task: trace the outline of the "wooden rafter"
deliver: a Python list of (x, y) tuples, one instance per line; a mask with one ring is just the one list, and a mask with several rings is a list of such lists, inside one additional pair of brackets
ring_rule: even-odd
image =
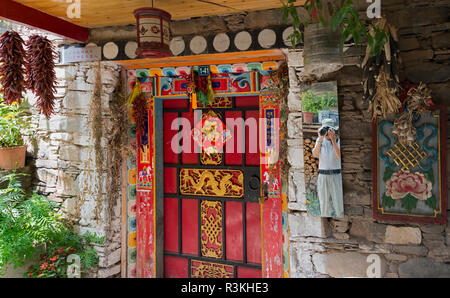
[(84, 42), (88, 39), (89, 33), (89, 29), (72, 23), (62, 19), (33, 8), (24, 5), (10, 0), (0, 0), (0, 18), (19, 23), (56, 34), (69, 39), (80, 42)]

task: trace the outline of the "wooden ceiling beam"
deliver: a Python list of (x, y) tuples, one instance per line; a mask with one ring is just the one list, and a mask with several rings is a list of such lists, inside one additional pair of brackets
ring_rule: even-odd
[(86, 42), (89, 35), (89, 29), (72, 23), (62, 19), (13, 1), (9, 0), (0, 0), (0, 18), (19, 23), (49, 32), (78, 42)]

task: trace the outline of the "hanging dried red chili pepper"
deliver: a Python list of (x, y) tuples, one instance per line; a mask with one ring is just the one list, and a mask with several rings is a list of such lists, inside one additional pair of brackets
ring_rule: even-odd
[(146, 123), (148, 119), (147, 98), (143, 95), (142, 94), (140, 95), (134, 99), (133, 104), (133, 116), (135, 120), (136, 126), (136, 132), (141, 136), (143, 136), (146, 132)]
[(6, 31), (0, 38), (0, 83), (2, 86), (1, 92), (2, 90), (5, 103), (10, 104), (14, 102), (21, 103), (22, 93), (25, 89), (24, 75), (25, 53), (23, 46), (24, 42), (18, 33), (13, 31)]
[(56, 77), (54, 60), (56, 55), (52, 42), (45, 37), (37, 35), (32, 35), (27, 42), (27, 86), (38, 98), (36, 104), (40, 111), (49, 119), (54, 110), (55, 95), (56, 89)]

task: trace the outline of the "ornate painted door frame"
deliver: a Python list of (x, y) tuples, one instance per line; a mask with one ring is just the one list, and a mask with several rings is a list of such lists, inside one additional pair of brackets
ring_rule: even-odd
[[(158, 132), (163, 131), (163, 121), (162, 117), (163, 101), (175, 98), (174, 96), (152, 96), (152, 94), (158, 95), (157, 84), (147, 88), (149, 105), (153, 108), (149, 109), (148, 141), (151, 146), (138, 154), (138, 161), (142, 159), (148, 164), (154, 179), (148, 179), (148, 185), (142, 185), (139, 170), (139, 161), (136, 176), (137, 186), (136, 198), (136, 277), (162, 277), (164, 270), (163, 256), (164, 246), (164, 208), (161, 190), (164, 186), (164, 176), (157, 173), (164, 173), (160, 152), (163, 152), (162, 142), (158, 142)], [(288, 236), (285, 204), (286, 206), (286, 194), (281, 191), (281, 177), (276, 164), (271, 166), (261, 163), (261, 177), (265, 180), (261, 181), (267, 185), (265, 197), (265, 201), (260, 204), (261, 209), (262, 247), (262, 259), (263, 277), (289, 277), (289, 258), (287, 246)], [(274, 144), (270, 130), (274, 128), (275, 118), (279, 118), (280, 105), (276, 98), (277, 90), (268, 76), (262, 76), (258, 83), (258, 90), (249, 93), (260, 96), (260, 117), (264, 119), (264, 126), (260, 127), (260, 134), (265, 137), (266, 145)], [(269, 153), (264, 150), (261, 160), (270, 160)], [(230, 96), (230, 94), (224, 94), (216, 93), (217, 96)]]

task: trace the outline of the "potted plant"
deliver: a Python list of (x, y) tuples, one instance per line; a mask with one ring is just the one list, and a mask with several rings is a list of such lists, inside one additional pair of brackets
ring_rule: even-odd
[(381, 53), (384, 48), (385, 43), (389, 40), (389, 33), (381, 28), (376, 26), (370, 22), (366, 23), (361, 21), (357, 10), (354, 5), (352, 0), (344, 0), (340, 1), (328, 0), (306, 0), (303, 6), (307, 13), (307, 19), (301, 20), (295, 4), (296, 0), (287, 0), (283, 2), (282, 15), (283, 22), (288, 23), (288, 16), (292, 17), (293, 33), (288, 37), (291, 41), (293, 48), (304, 41), (304, 64), (305, 72), (310, 73), (322, 72), (323, 73), (335, 71), (342, 67), (342, 51), (344, 42), (351, 37), (356, 45), (364, 44), (367, 42), (368, 50), (371, 56), (375, 56)]
[(29, 134), (30, 125), (29, 116), (26, 116), (21, 106), (17, 102), (13, 102), (10, 106), (4, 103), (0, 96), (0, 168), (8, 170), (13, 169), (22, 168), (25, 164), (26, 146), (22, 137)]
[(318, 109), (318, 119), (321, 123), (323, 119), (330, 118), (331, 111), (334, 107), (337, 111), (337, 105), (338, 103), (336, 94), (332, 93), (324, 93), (326, 94), (317, 95), (317, 100), (319, 100), (321, 104), (319, 108)]
[(320, 108), (322, 104), (319, 98), (313, 94), (312, 90), (308, 90), (302, 94), (302, 105), (303, 119), (303, 123), (313, 123), (313, 119), (315, 113), (316, 115), (317, 113)]

